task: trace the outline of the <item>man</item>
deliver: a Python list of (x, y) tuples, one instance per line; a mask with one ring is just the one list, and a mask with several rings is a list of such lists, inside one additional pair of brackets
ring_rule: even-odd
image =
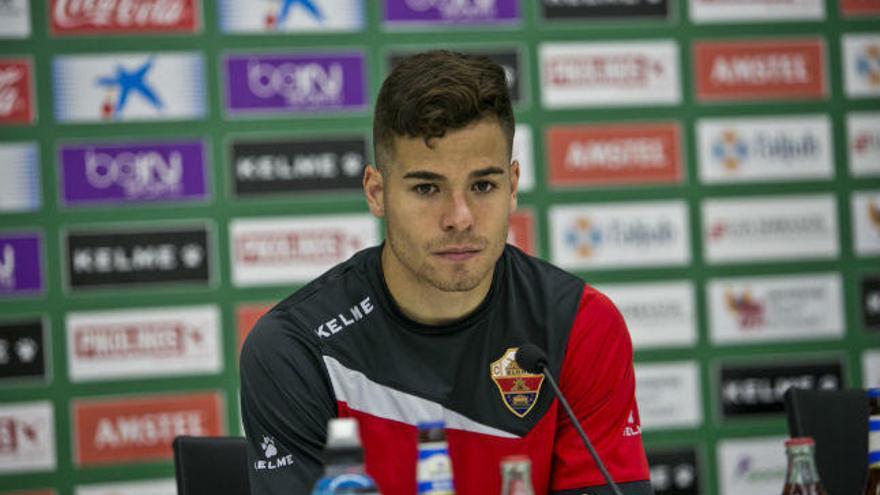
[(362, 251), (281, 302), (259, 321), (246, 341), (241, 357), (242, 411), (247, 439), (251, 489), (254, 494), (304, 494), (322, 471), (321, 456), (327, 421), (334, 417), (357, 417), (366, 452), (366, 465), (385, 495), (413, 495), (416, 491), (417, 422), (445, 420), (457, 495), (484, 495), (500, 493), (499, 460), (511, 454), (529, 455), (536, 494), (603, 494), (611, 492), (543, 377), (523, 372), (512, 359), (518, 346), (531, 342), (547, 352), (551, 369), (613, 477), (627, 495), (651, 494), (635, 399), (631, 343), (623, 319), (608, 299), (575, 277), (506, 245), (509, 214), (516, 207), (519, 164), (511, 160), (514, 120), (503, 69), (484, 58), (436, 50), (406, 58), (386, 78), (377, 100), (373, 127), (376, 167), (366, 168), (363, 184), (371, 213), (385, 220), (385, 244)]

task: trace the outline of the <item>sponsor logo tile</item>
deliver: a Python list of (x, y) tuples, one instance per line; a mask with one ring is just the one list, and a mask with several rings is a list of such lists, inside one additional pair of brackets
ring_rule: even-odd
[(195, 306), (189, 307), (144, 308), (127, 310), (80, 312), (67, 313), (66, 324), (69, 378), (73, 383), (82, 382), (217, 373), (223, 369), (220, 315), (217, 306)]
[(612, 124), (551, 127), (546, 134), (549, 168), (549, 179), (552, 186), (576, 186), (669, 183), (676, 183), (682, 180), (682, 168), (681, 131), (678, 123), (646, 123), (642, 124)]
[(704, 101), (824, 99), (828, 91), (825, 48), (823, 39), (767, 39), (739, 41), (694, 41), (694, 61), (697, 99)]
[(22, 212), (39, 210), (42, 203), (41, 192), (39, 152), (36, 142), (22, 142), (18, 143), (0, 143), (0, 187), (0, 213)]
[(664, 282), (609, 284), (595, 286), (610, 298), (624, 317), (634, 345), (635, 350), (654, 348), (679, 347), (690, 347), (697, 343), (696, 314), (693, 283), (687, 281), (664, 281)]
[(520, 176), (518, 184), (518, 192), (530, 192), (534, 190), (535, 186), (535, 165), (533, 157), (533, 140), (531, 127), (525, 124), (516, 124), (512, 152), (512, 160), (518, 160), (520, 167)]
[(561, 108), (656, 105), (673, 105), (681, 102), (681, 88), (679, 72), (678, 45), (672, 40), (639, 41), (621, 42), (559, 43), (543, 43), (539, 47), (542, 101), (545, 106), (552, 109)]
[(379, 243), (379, 226), (375, 218), (368, 214), (344, 214), (340, 215), (243, 219), (235, 219), (230, 222), (230, 229), (233, 283), (240, 287), (308, 282), (359, 251)]
[(753, 22), (798, 21), (817, 20), (823, 20), (825, 16), (824, 2), (820, 0), (689, 0), (690, 19), (695, 23), (729, 23), (746, 21)]
[(257, 304), (248, 304), (236, 306), (236, 325), (238, 341), (238, 349), (240, 354), (241, 348), (245, 340), (254, 326), (261, 317), (273, 307), (275, 303), (261, 303)]
[(704, 256), (709, 263), (734, 263), (738, 262), (810, 259), (832, 259), (837, 257), (839, 252), (836, 206), (834, 197), (829, 195), (804, 195), (800, 196), (786, 196), (708, 199), (702, 204)]
[(32, 62), (29, 58), (0, 58), (0, 125), (25, 125), (33, 123), (36, 118), (36, 96), (34, 88), (34, 74)]
[(220, 0), (218, 4), (220, 27), (223, 32), (240, 34), (311, 33), (332, 33), (359, 31), (364, 29), (366, 21), (366, 3), (362, 0), (285, 0), (277, 1), (255, 0)]
[(104, 483), (84, 485), (79, 485), (75, 487), (74, 495), (177, 495), (177, 487), (175, 479), (163, 479), (161, 480), (153, 480), (135, 481), (116, 483)]
[(784, 444), (788, 437), (768, 437), (722, 440), (717, 443), (717, 451), (720, 495), (778, 495), (784, 485), (787, 465)]
[(519, 2), (515, 0), (437, 0), (426, 2), (422, 0), (384, 0), (383, 17), (386, 27), (422, 27), (429, 26), (446, 27), (451, 24), (468, 25), (501, 25), (520, 22)]
[(772, 361), (741, 363), (724, 362), (719, 366), (717, 391), (722, 417), (726, 419), (772, 415), (779, 416), (784, 415), (784, 403), (783, 396), (786, 390), (792, 387), (809, 390), (836, 390), (845, 387), (843, 362), (839, 359), (811, 359), (797, 357), (784, 360), (780, 358)]
[(128, 225), (86, 230), (71, 230), (64, 233), (67, 263), (66, 268), (68, 286), (73, 290), (96, 288), (115, 288), (177, 284), (206, 285), (210, 283), (213, 270), (211, 258), (212, 245), (207, 225), (184, 226), (164, 228), (153, 226), (137, 228)]
[(865, 276), (861, 279), (860, 294), (860, 298), (862, 310), (862, 318), (866, 329), (874, 331), (880, 331), (880, 275)]
[(851, 209), (854, 240), (853, 241), (855, 253), (859, 256), (875, 256), (880, 254), (880, 190), (872, 191), (853, 192), (851, 199)]
[(874, 34), (845, 34), (842, 36), (845, 92), (849, 98), (868, 98), (880, 96), (880, 35)]
[(51, 0), (49, 8), (51, 34), (58, 36), (71, 36), (117, 34), (193, 33), (199, 30), (200, 14), (199, 0), (111, 0), (84, 2), (80, 0)]
[(56, 455), (53, 406), (48, 400), (37, 402), (9, 403), (0, 404), (0, 474), (9, 474), (42, 471), (53, 471), (56, 467)]
[(722, 119), (700, 119), (697, 124), (699, 147), (700, 178), (702, 182), (711, 184), (768, 181), (785, 181), (832, 178), (834, 174), (831, 123), (827, 116), (819, 115), (799, 115), (801, 116)]
[(157, 53), (127, 53), (92, 55), (73, 55), (55, 56), (52, 66), (55, 119), (62, 123), (112, 123), (136, 121), (170, 121), (200, 119), (207, 114), (205, 70), (202, 54), (193, 52), (161, 52)]
[(30, 295), (39, 295), (44, 291), (42, 250), (42, 238), (40, 234), (35, 232), (28, 232), (0, 231), (0, 298), (7, 296)]
[(880, 387), (880, 350), (874, 349), (862, 352), (862, 369), (863, 373), (862, 384), (863, 388), (876, 388)]
[(703, 422), (699, 372), (698, 365), (690, 360), (680, 362), (649, 363), (635, 364), (636, 390), (636, 398), (639, 408), (642, 426), (646, 430), (653, 430), (675, 428), (690, 428), (697, 427)]
[(839, 274), (817, 274), (809, 275), (713, 279), (708, 282), (707, 297), (710, 308), (710, 324), (712, 340), (717, 344), (755, 343), (769, 341), (829, 339), (843, 337), (845, 329), (842, 282)]
[(219, 392), (178, 394), (133, 396), (74, 400), (72, 406), (72, 420), (74, 432), (74, 462), (81, 467), (151, 461), (168, 460), (172, 458), (171, 442), (178, 435), (203, 436), (220, 436), (225, 434), (223, 400)]
[(17, 39), (23, 39), (31, 37), (30, 0), (5, 0), (0, 3), (0, 38)]
[(230, 145), (230, 154), (234, 194), (239, 197), (253, 197), (271, 195), (295, 195), (311, 192), (360, 192), (362, 188), (362, 178), (368, 155), (366, 137), (354, 136), (270, 138), (259, 139), (247, 138), (234, 139)]
[(536, 222), (534, 212), (530, 209), (518, 209), (510, 213), (508, 235), (507, 242), (517, 247), (528, 254), (535, 256), (537, 255)]
[(592, 0), (540, 0), (540, 13), (543, 19), (550, 21), (568, 21), (573, 20), (582, 21), (620, 19), (620, 20), (641, 19), (660, 20), (668, 18), (670, 14), (669, 0), (610, 0), (599, 2)]
[(0, 321), (0, 383), (12, 380), (31, 380), (48, 381), (47, 357), (49, 341), (46, 337), (45, 320), (38, 318), (31, 318), (18, 320)]
[(58, 150), (63, 202), (68, 206), (73, 206), (115, 203), (155, 203), (199, 200), (207, 198), (207, 170), (204, 141), (199, 140), (183, 141), (129, 142), (102, 142), (61, 145)]
[(646, 202), (591, 204), (558, 206), (551, 207), (549, 214), (550, 219), (551, 249), (553, 262), (566, 269), (630, 268), (652, 266), (684, 266), (691, 260), (687, 207), (682, 201)]
[(880, 15), (880, 0), (840, 0), (840, 8), (841, 12), (845, 17), (860, 16), (873, 16)]
[(367, 89), (364, 54), (360, 52), (340, 52), (336, 53), (244, 54), (228, 55), (223, 59), (225, 86), (225, 103), (227, 111), (232, 114), (251, 113), (298, 113), (309, 114), (321, 112), (358, 111), (365, 109), (367, 104)]
[(852, 176), (859, 177), (873, 177), (880, 176), (880, 113), (856, 112), (847, 114), (846, 119), (848, 142), (848, 149), (849, 169)]
[(692, 447), (649, 449), (646, 452), (650, 469), (651, 484), (655, 495), (699, 495), (701, 486), (700, 467), (698, 463), (696, 450)]

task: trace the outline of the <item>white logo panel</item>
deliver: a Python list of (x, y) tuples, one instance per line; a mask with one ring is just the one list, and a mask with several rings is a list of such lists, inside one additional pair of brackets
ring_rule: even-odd
[(5, 0), (0, 3), (0, 38), (21, 39), (30, 37), (31, 30), (30, 4), (29, 0)]
[(262, 0), (219, 0), (219, 8), (220, 26), (222, 31), (228, 33), (320, 33), (357, 31), (363, 29), (365, 21), (365, 2), (361, 0), (313, 0), (306, 2)]
[(660, 40), (607, 43), (544, 43), (539, 48), (542, 96), (543, 103), (547, 108), (657, 105), (673, 105), (681, 102), (681, 90), (678, 51), (678, 47), (674, 41)]
[(862, 383), (864, 388), (876, 388), (880, 387), (880, 350), (874, 350), (863, 351), (862, 358), (863, 378)]
[(767, 438), (723, 440), (718, 443), (719, 475), (720, 495), (778, 495), (784, 485), (787, 463), (784, 445), (786, 437), (771, 437)]
[(232, 245), (231, 250), (233, 261), (232, 276), (235, 286), (252, 286), (270, 284), (307, 283), (357, 252), (379, 243), (379, 226), (375, 218), (368, 214), (248, 219), (231, 220), (230, 227)]
[(635, 364), (636, 394), (642, 426), (646, 431), (667, 428), (683, 428), (698, 427), (702, 422), (702, 403), (700, 389), (699, 369), (696, 363), (691, 361), (684, 362)]
[(196, 53), (179, 52), (175, 53), (131, 53), (107, 55), (71, 55), (55, 57), (53, 64), (55, 115), (57, 120), (64, 123), (87, 122), (116, 123), (122, 121), (184, 120), (202, 118), (206, 112), (204, 64), (202, 56)]
[(845, 327), (841, 277), (837, 274), (817, 274), (810, 275), (714, 279), (708, 283), (707, 288), (710, 311), (711, 333), (713, 342), (719, 344), (822, 339), (843, 337)]
[(0, 143), (0, 212), (12, 212), (33, 211), (39, 209), (41, 204), (41, 186), (39, 172), (40, 168), (38, 148), (35, 142), (24, 142), (22, 143)]
[(158, 480), (140, 481), (117, 483), (107, 483), (77, 486), (75, 490), (75, 495), (177, 495), (177, 490), (176, 481), (173, 479)]
[(47, 401), (0, 404), (0, 474), (39, 471), (53, 471), (56, 466), (54, 419), (52, 404)]
[(820, 0), (690, 0), (690, 18), (695, 23), (727, 23), (744, 21), (759, 22), (766, 22), (796, 20), (821, 20), (825, 18), (824, 2)]
[(856, 177), (875, 177), (880, 176), (880, 113), (857, 112), (847, 114), (847, 129), (849, 168), (851, 174)]
[(693, 284), (688, 281), (671, 281), (650, 283), (601, 285), (596, 287), (611, 299), (624, 317), (635, 349), (659, 348), (680, 346), (687, 347), (695, 344), (697, 338)]
[(711, 263), (805, 259), (831, 259), (837, 257), (839, 250), (835, 197), (828, 195), (805, 195), (803, 196), (734, 198), (705, 200), (702, 205), (704, 252), (706, 259)]
[(520, 169), (520, 175), (518, 185), (518, 190), (522, 192), (528, 192), (533, 190), (535, 186), (535, 175), (533, 155), (533, 142), (531, 129), (528, 125), (522, 124), (518, 124), (515, 128), (515, 132), (512, 153), (512, 159), (519, 161)]
[(649, 266), (686, 265), (691, 258), (686, 205), (680, 201), (660, 201), (607, 204), (588, 204), (568, 206), (557, 206), (550, 209), (551, 250), (553, 262), (566, 269), (624, 268)]
[(798, 117), (770, 118), (702, 119), (697, 124), (699, 146), (700, 178), (706, 184), (763, 181), (779, 181), (805, 179), (827, 179), (834, 176), (834, 168), (830, 121), (827, 116), (807, 115)]
[(880, 35), (874, 34), (846, 34), (842, 36), (843, 42), (844, 83), (846, 95), (851, 98), (867, 98), (880, 96)]
[(871, 256), (880, 254), (880, 190), (875, 191), (855, 192), (851, 198), (851, 209), (854, 234), (854, 250), (858, 256)]
[(79, 382), (214, 373), (222, 371), (221, 327), (219, 309), (215, 306), (194, 306), (69, 313), (66, 319), (66, 326), (69, 374), (72, 382)]

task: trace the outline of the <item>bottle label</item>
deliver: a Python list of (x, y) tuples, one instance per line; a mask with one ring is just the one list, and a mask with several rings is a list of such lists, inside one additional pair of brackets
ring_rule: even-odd
[(450, 495), (454, 494), (452, 466), (446, 445), (423, 444), (420, 448), (417, 469), (417, 494), (422, 495)]
[(872, 415), (869, 420), (869, 443), (868, 464), (870, 468), (880, 467), (880, 415)]
[(335, 476), (321, 478), (314, 487), (313, 495), (332, 495), (340, 492), (351, 493), (355, 493), (367, 495), (373, 494), (378, 495), (379, 493), (372, 479), (367, 475), (356, 473), (346, 473)]

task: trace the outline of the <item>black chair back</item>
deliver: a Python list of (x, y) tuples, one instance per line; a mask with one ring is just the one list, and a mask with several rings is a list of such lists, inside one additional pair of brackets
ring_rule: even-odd
[(173, 444), (175, 471), (178, 495), (249, 495), (249, 489), (245, 439), (241, 437), (202, 437), (180, 436), (174, 439)]
[(850, 495), (863, 493), (867, 472), (867, 444), (869, 407), (866, 392), (859, 389), (837, 390), (805, 390), (792, 387), (787, 390), (784, 397), (789, 432), (792, 437), (810, 436), (816, 441), (816, 461), (820, 477), (829, 495)]

